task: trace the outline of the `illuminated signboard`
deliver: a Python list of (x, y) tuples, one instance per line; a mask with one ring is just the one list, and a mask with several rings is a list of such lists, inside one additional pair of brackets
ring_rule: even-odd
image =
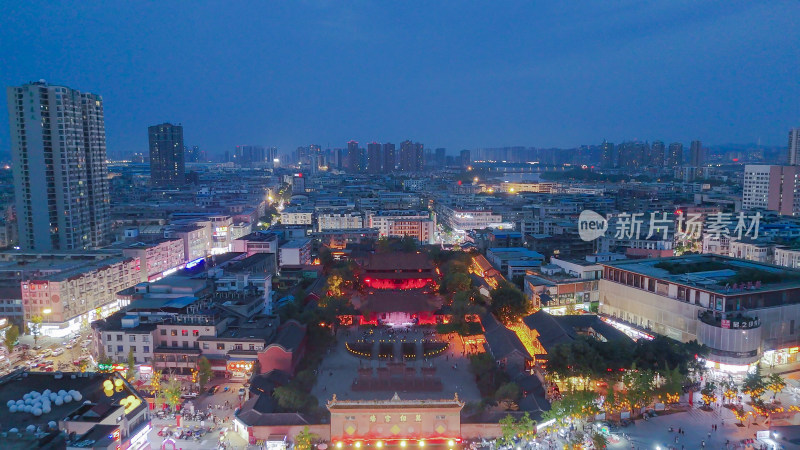
[(202, 258), (198, 258), (187, 263), (185, 267), (188, 269), (194, 268), (195, 267), (203, 263), (204, 262), (204, 258), (200, 257)]
[(247, 372), (253, 369), (252, 368), (254, 363), (251, 361), (239, 361), (235, 362), (228, 362), (227, 367), (228, 372)]

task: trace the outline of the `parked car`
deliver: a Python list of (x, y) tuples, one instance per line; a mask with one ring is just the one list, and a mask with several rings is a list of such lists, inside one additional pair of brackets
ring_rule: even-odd
[(211, 395), (215, 394), (218, 390), (219, 389), (219, 385), (214, 385), (208, 390), (208, 394)]
[(65, 350), (62, 348), (58, 348), (52, 352), (52, 356), (59, 356), (64, 353)]

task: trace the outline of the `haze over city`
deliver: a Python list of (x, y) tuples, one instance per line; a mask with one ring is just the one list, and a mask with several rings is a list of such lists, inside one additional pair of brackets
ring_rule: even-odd
[[(109, 153), (122, 154), (147, 150), (146, 125), (167, 121), (184, 124), (187, 140), (216, 156), (238, 144), (276, 145), (282, 152), (313, 143), (332, 148), (351, 140), (398, 142), (408, 138), (453, 152), (465, 148), (510, 146), (565, 147), (638, 139), (685, 142), (698, 138), (709, 144), (754, 143), (785, 145), (785, 130), (800, 123), (800, 69), (796, 57), (800, 36), (796, 2), (692, 2), (492, 2), (306, 2), (290, 4), (258, 2), (129, 3), (48, 2), (35, 9), (13, 1), (0, 4), (3, 26), (0, 30), (0, 82), (7, 86), (41, 79), (102, 95), (109, 111), (106, 118)], [(0, 150), (9, 151), (8, 127), (0, 127)]]
[(70, 450), (325, 450), (784, 449), (800, 447), (800, 2), (620, 1), (611, 2), (335, 1), (196, 1), (120, 2), (0, 3), (0, 76), (7, 106), (0, 115), (0, 183), (0, 448)]

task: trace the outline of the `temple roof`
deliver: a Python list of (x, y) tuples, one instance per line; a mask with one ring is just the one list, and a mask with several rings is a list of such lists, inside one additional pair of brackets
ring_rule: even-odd
[(434, 269), (433, 263), (425, 253), (412, 253), (396, 252), (394, 253), (373, 253), (369, 255), (369, 258), (365, 266), (365, 271), (390, 271), (399, 270), (403, 271), (416, 270), (430, 271)]

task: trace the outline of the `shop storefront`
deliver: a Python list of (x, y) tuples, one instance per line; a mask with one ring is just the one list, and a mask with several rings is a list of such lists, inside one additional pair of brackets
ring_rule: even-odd
[(800, 353), (800, 347), (794, 345), (794, 347), (765, 351), (761, 361), (766, 366), (772, 367), (778, 365), (790, 364), (797, 363), (800, 359), (797, 357)]

